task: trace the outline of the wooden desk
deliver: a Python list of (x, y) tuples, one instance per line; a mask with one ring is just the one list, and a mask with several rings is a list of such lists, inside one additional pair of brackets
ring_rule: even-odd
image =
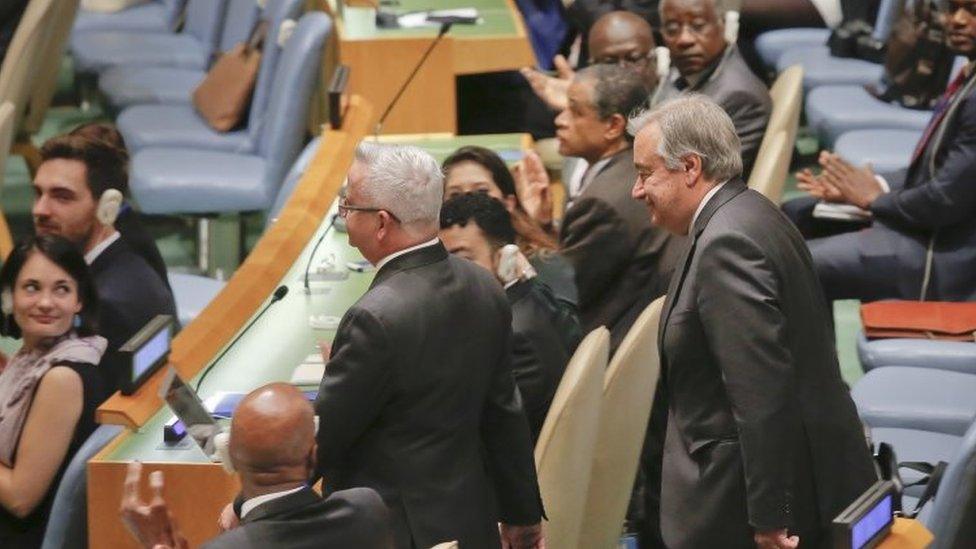
[[(433, 8), (440, 9), (470, 7), (478, 9), (482, 22), (476, 25), (455, 25), (433, 51), (384, 124), (383, 133), (415, 133), (440, 132), (457, 133), (457, 105), (455, 76), (502, 71), (537, 65), (520, 13), (511, 0), (401, 0), (396, 12), (400, 13)], [(369, 100), (375, 108), (370, 131), (438, 33), (438, 27), (415, 29), (378, 29), (366, 35), (350, 33), (340, 16), (334, 15), (335, 26), (326, 65), (326, 74), (331, 74), (336, 63), (343, 63), (351, 68), (348, 90)], [(317, 0), (331, 13), (337, 14), (337, 0)]]
[[(326, 131), (320, 148), (278, 220), (272, 225), (221, 294), (174, 340), (171, 361), (183, 377), (196, 386), (200, 373), (254, 315), (279, 285), (287, 285), (290, 292), (235, 343), (208, 376), (199, 393), (204, 399), (219, 391), (247, 392), (268, 382), (286, 380), (308, 354), (317, 352), (317, 341), (333, 339), (335, 331), (310, 329), (307, 320), (311, 314), (340, 316), (368, 289), (373, 273), (352, 273), (343, 281), (312, 281), (312, 294), (306, 294), (303, 287), (305, 266), (332, 255), (339, 266), (362, 257), (349, 245), (345, 234), (330, 230), (312, 259), (312, 249), (325, 231), (327, 215), (335, 210), (335, 198), (371, 114), (369, 106), (354, 96), (345, 131)], [(210, 461), (189, 439), (173, 447), (162, 443), (162, 427), (172, 416), (157, 395), (163, 372), (159, 372), (130, 398), (117, 394), (99, 408), (98, 417), (103, 422), (123, 424), (132, 429), (116, 438), (88, 463), (88, 517), (90, 547), (137, 548), (118, 518), (122, 484), (128, 462), (137, 459), (146, 464), (145, 471), (162, 470), (165, 478), (165, 496), (176, 519), (193, 547), (217, 535), (216, 520), (221, 509), (239, 492), (238, 480)], [(440, 161), (459, 146), (476, 144), (494, 149), (507, 159), (518, 160), (531, 139), (522, 133), (485, 136), (405, 136), (389, 139), (423, 147)]]

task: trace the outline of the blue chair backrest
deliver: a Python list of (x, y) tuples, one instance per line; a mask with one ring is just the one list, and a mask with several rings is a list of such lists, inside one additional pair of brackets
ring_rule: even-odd
[(959, 451), (947, 468), (940, 484), (928, 522), (928, 527), (935, 536), (933, 549), (953, 549), (973, 546), (976, 541), (973, 537), (976, 533), (976, 420), (970, 426), (964, 436)]
[(269, 25), (262, 54), (261, 64), (256, 82), (248, 115), (248, 137), (251, 143), (259, 139), (261, 127), (263, 123), (276, 70), (282, 49), (278, 44), (278, 35), (283, 23), (288, 20), (297, 20), (305, 3), (304, 0), (268, 0), (264, 17), (269, 21)]
[(316, 137), (307, 144), (293, 164), (286, 176), (276, 196), (275, 201), (266, 218), (266, 228), (270, 225), (272, 221), (278, 217), (282, 208), (290, 197), (306, 170), (312, 158), (315, 154), (323, 137)]
[(186, 11), (185, 25), (183, 32), (199, 40), (209, 51), (213, 51), (217, 45), (225, 14), (226, 0), (188, 0)]
[(285, 175), (300, 151), (305, 133), (311, 97), (316, 86), (325, 41), (332, 27), (332, 22), (328, 15), (321, 12), (311, 12), (302, 16), (286, 44), (278, 62), (273, 85), (259, 138), (257, 152), (266, 162), (264, 177), (268, 203), (272, 201)]
[(252, 30), (261, 15), (261, 9), (255, 0), (228, 0), (219, 46), (219, 52), (226, 52), (239, 43), (247, 41)]
[(115, 425), (100, 425), (87, 439), (72, 458), (58, 486), (48, 523), (46, 527), (42, 549), (83, 549), (87, 547), (87, 480), (86, 473), (88, 461), (122, 431), (122, 427)]
[(167, 22), (167, 28), (175, 31), (187, 0), (161, 0), (164, 9), (165, 19)]
[(887, 40), (890, 33), (894, 25), (905, 6), (905, 0), (882, 0), (879, 7), (872, 35), (875, 38), (883, 42)]

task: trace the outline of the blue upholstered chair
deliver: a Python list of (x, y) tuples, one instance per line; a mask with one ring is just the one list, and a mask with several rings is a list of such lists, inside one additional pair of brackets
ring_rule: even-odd
[(924, 131), (922, 130), (871, 129), (873, 130), (857, 130), (844, 133), (834, 142), (833, 151), (856, 165), (862, 165), (870, 163), (876, 173), (888, 173), (907, 168), (910, 162), (915, 149)]
[(151, 1), (133, 6), (119, 12), (107, 13), (80, 10), (72, 29), (72, 34), (94, 31), (135, 31), (156, 32), (160, 33), (171, 32), (176, 28), (181, 13), (187, 0), (151, 0)]
[[(131, 105), (150, 103), (175, 103), (186, 104), (190, 102), (193, 91), (206, 75), (206, 70), (151, 66), (145, 67), (136, 67), (124, 65), (107, 68), (99, 77), (98, 86), (108, 103), (117, 110)], [(225, 53), (239, 43), (247, 40), (259, 17), (270, 19), (281, 0), (271, 0), (263, 14), (255, 0), (228, 0), (227, 10), (218, 50)]]
[(319, 147), (322, 141), (322, 137), (316, 137), (306, 145), (292, 166), (285, 178), (267, 215), (266, 222), (266, 228), (278, 218), (281, 211), (295, 189)]
[(760, 34), (756, 37), (754, 45), (765, 66), (772, 68), (776, 67), (780, 56), (786, 51), (792, 49), (803, 49), (818, 48), (826, 44), (831, 32), (829, 28), (785, 28), (767, 31)]
[[(808, 92), (815, 87), (833, 84), (865, 84), (877, 82), (883, 74), (883, 67), (879, 64), (855, 58), (840, 58), (831, 56), (828, 46), (824, 45), (812, 47), (807, 45), (785, 50), (779, 55), (775, 63), (776, 71), (780, 72), (793, 65), (800, 64), (804, 70), (804, 90)], [(878, 40), (885, 41), (905, 0), (882, 0), (880, 5), (873, 35)]]
[(900, 338), (868, 340), (861, 332), (858, 336), (857, 345), (858, 355), (863, 368), (867, 371), (886, 366), (903, 366), (954, 371), (963, 373), (976, 374), (976, 342), (963, 342)]
[[(871, 428), (871, 439), (875, 444), (884, 442), (892, 446), (899, 462), (917, 462), (936, 463), (940, 461), (951, 463), (958, 452), (962, 441), (962, 436), (913, 429), (885, 427)], [(900, 469), (902, 479), (907, 485), (921, 479), (922, 473), (908, 469)], [(905, 487), (904, 494), (917, 498), (921, 496), (924, 490), (923, 486)]]
[(258, 132), (255, 150), (251, 154), (203, 150), (193, 147), (149, 147), (136, 152), (132, 158), (130, 184), (133, 195), (143, 211), (152, 214), (204, 214), (261, 211), (269, 209), (285, 176), (301, 149), (311, 96), (316, 85), (324, 42), (332, 26), (330, 18), (320, 11), (303, 15), (285, 46), (275, 74), (266, 112)]
[(925, 368), (888, 366), (871, 370), (853, 386), (851, 394), (862, 420), (872, 427), (888, 427), (914, 429), (962, 436), (976, 417), (976, 375)]
[(936, 496), (931, 514), (925, 522), (935, 536), (932, 549), (952, 549), (964, 547), (971, 547), (974, 540), (976, 519), (976, 422), (973, 422), (963, 437), (958, 451), (950, 462), (944, 474)]
[(140, 31), (96, 31), (77, 33), (72, 37), (71, 50), (74, 58), (76, 71), (80, 73), (100, 73), (114, 65), (154, 66), (168, 66), (191, 69), (206, 69), (217, 46), (223, 25), (227, 0), (188, 0), (184, 29), (179, 33), (163, 32), (155, 33)]
[[(218, 132), (210, 127), (199, 115), (189, 101), (192, 93), (191, 78), (187, 77), (184, 81), (176, 81), (161, 88), (166, 93), (175, 92), (181, 85), (186, 96), (181, 104), (159, 104), (135, 105), (123, 110), (116, 122), (131, 154), (148, 147), (186, 147), (242, 153), (253, 153), (256, 149), (262, 124), (265, 118), (282, 48), (278, 44), (279, 32), (286, 21), (297, 19), (305, 2), (301, 0), (277, 0), (267, 6), (270, 24), (260, 68), (245, 127), (227, 132)], [(130, 81), (126, 86), (125, 94), (133, 97), (144, 93), (155, 93), (151, 84), (155, 79), (151, 76), (145, 89), (140, 92), (137, 82)], [(166, 72), (191, 73), (177, 69), (158, 68), (154, 70), (164, 77)]]
[(100, 425), (89, 437), (78, 450), (67, 467), (58, 487), (44, 537), (42, 549), (75, 549), (86, 548), (88, 539), (87, 526), (87, 462), (123, 430), (122, 426), (112, 425)]

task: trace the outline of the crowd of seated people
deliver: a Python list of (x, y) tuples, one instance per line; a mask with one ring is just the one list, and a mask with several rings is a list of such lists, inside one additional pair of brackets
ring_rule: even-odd
[[(542, 548), (545, 516), (533, 453), (565, 369), (584, 335), (602, 325), (609, 330), (611, 357), (651, 302), (665, 296), (657, 340), (661, 369), (626, 524), (643, 548), (752, 547), (786, 549), (827, 545), (831, 520), (879, 477), (837, 358), (832, 303), (841, 299), (970, 301), (976, 298), (976, 194), (971, 187), (976, 175), (976, 0), (951, 0), (944, 14), (947, 47), (968, 60), (935, 108), (904, 171), (880, 174), (827, 150), (794, 176), (806, 196), (775, 205), (744, 183), (757, 161), (774, 106), (766, 83), (728, 32), (733, 1), (705, 0), (599, 3), (577, 0), (566, 17), (584, 18), (585, 62), (574, 67), (562, 53), (553, 59), (556, 75), (524, 68), (525, 81), (551, 110), (562, 168), (558, 183), (534, 150), (512, 163), (487, 147), (461, 146), (440, 163), (420, 148), (364, 142), (357, 147), (338, 208), (352, 246), (377, 269), (369, 289), (344, 313), (331, 344), (323, 344), (324, 375), (313, 403), (291, 385), (273, 382), (248, 393), (233, 413), (228, 452), (242, 489), (218, 518), (222, 532), (205, 547), (432, 547), (448, 541), (465, 548)], [(0, 547), (40, 547), (56, 489), (72, 456), (95, 428), (95, 408), (119, 387), (121, 346), (157, 314), (177, 314), (164, 260), (127, 194), (128, 155), (121, 135), (111, 124), (92, 123), (45, 141), (33, 181), (32, 232), (2, 262), (0, 335), (21, 340), (19, 351), (0, 358)], [(140, 497), (142, 465), (132, 463), (125, 481), (120, 517), (141, 547), (188, 547), (164, 500), (161, 473), (150, 474), (153, 501)], [(821, 3), (797, 0), (778, 6), (798, 19), (830, 18)], [(845, 204), (868, 212), (855, 222), (816, 216), (821, 203)], [(772, 27), (789, 16), (777, 10)]]

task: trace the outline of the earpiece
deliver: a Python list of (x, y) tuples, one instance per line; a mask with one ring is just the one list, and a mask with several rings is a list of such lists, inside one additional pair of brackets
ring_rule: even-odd
[(3, 315), (8, 315), (12, 314), (13, 310), (13, 303), (11, 290), (9, 288), (5, 288), (0, 295), (0, 309)]
[(671, 64), (670, 55), (670, 50), (666, 47), (660, 46), (655, 48), (656, 64), (656, 73), (660, 81), (664, 81), (667, 77), (669, 73)]
[(102, 193), (97, 206), (96, 216), (100, 223), (106, 226), (110, 226), (114, 225), (119, 213), (123, 200), (123, 195), (118, 189), (108, 189)]
[(518, 265), (518, 258), (519, 248), (514, 244), (506, 244), (500, 251), (500, 256), (497, 268), (497, 276), (504, 284), (518, 279), (520, 276)]

